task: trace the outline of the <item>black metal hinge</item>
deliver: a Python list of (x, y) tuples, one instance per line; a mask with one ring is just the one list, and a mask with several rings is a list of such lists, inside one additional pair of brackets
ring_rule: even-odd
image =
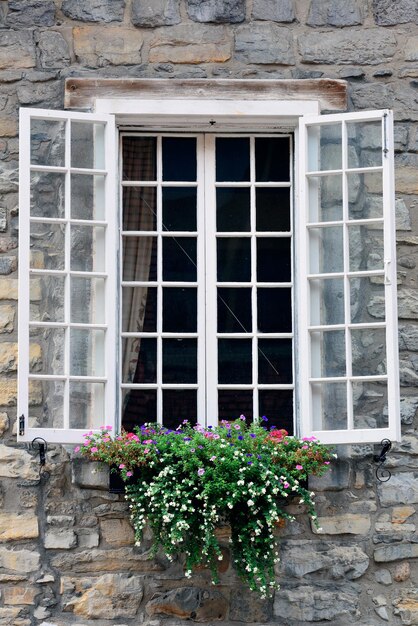
[(23, 413), (20, 417), (19, 415), (19, 436), (24, 436), (25, 432), (25, 418)]

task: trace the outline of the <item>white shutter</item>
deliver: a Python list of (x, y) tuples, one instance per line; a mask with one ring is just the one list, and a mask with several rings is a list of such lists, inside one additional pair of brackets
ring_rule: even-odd
[(322, 442), (337, 443), (377, 442), (385, 438), (399, 441), (400, 435), (397, 324), (393, 142), (393, 121), (390, 111), (367, 112), (305, 117), (300, 119), (299, 204), (296, 217), (297, 247), (296, 252), (298, 349), (297, 378), (299, 403), (298, 410), (302, 436), (317, 436)]
[(18, 396), (19, 440), (28, 442), (38, 435), (51, 442), (73, 443), (82, 441), (84, 432), (115, 424), (116, 408), (115, 380), (116, 366), (116, 299), (117, 215), (115, 197), (116, 172), (115, 129), (113, 116), (30, 109), (20, 109), (20, 175), (19, 250), (19, 351)]

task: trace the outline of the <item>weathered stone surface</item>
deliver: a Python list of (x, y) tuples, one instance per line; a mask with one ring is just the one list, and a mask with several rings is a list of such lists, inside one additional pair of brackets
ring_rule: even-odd
[(17, 26), (30, 28), (34, 26), (53, 26), (55, 19), (55, 5), (53, 0), (9, 0), (8, 5), (9, 10), (6, 21), (7, 25), (13, 28)]
[(348, 513), (342, 516), (336, 515), (325, 517), (322, 516), (318, 517), (318, 523), (320, 528), (318, 530), (313, 523), (312, 526), (312, 531), (316, 534), (329, 534), (333, 535), (338, 534), (367, 534), (370, 529), (371, 523), (369, 515), (355, 514)]
[(143, 585), (140, 577), (126, 574), (106, 574), (97, 578), (75, 578), (63, 577), (61, 581), (61, 591), (63, 595), (63, 606), (65, 611), (71, 611), (76, 615), (88, 619), (104, 619), (131, 618), (135, 617), (143, 596)]
[(363, 23), (362, 7), (357, 0), (311, 0), (307, 22), (308, 26), (335, 26), (339, 27), (359, 25)]
[(249, 63), (291, 65), (295, 64), (295, 59), (293, 41), (293, 37), (290, 29), (273, 24), (250, 24), (238, 28), (236, 32), (235, 41), (235, 53), (236, 59), (242, 62)]
[[(0, 406), (15, 406), (17, 397), (17, 381), (13, 379), (4, 379), (0, 381)], [(0, 461), (1, 464), (1, 458)]]
[(258, 20), (269, 20), (277, 22), (289, 23), (295, 21), (295, 15), (293, 3), (293, 0), (253, 0), (252, 18)]
[(97, 462), (92, 463), (81, 459), (73, 459), (72, 464), (72, 480), (75, 485), (82, 488), (92, 488), (96, 489), (107, 490), (109, 486), (109, 468), (105, 464)]
[(122, 546), (133, 545), (134, 541), (134, 531), (131, 525), (127, 519), (121, 518), (123, 519), (102, 519), (100, 522), (100, 526), (102, 538), (105, 542), (113, 546)]
[(46, 549), (64, 549), (68, 550), (77, 546), (77, 536), (73, 530), (67, 529), (57, 529), (53, 528), (46, 531), (45, 536), (44, 545)]
[(403, 506), (399, 507), (395, 507), (392, 511), (392, 515), (391, 520), (393, 524), (404, 524), (406, 520), (410, 517), (415, 514), (415, 507), (411, 506)]
[(244, 622), (259, 622), (263, 623), (271, 619), (272, 611), (272, 600), (263, 599), (262, 600), (258, 594), (245, 591), (234, 591), (231, 595), (229, 614), (229, 619), (233, 621)]
[(411, 472), (405, 472), (392, 476), (390, 481), (378, 486), (378, 493), (380, 502), (382, 506), (391, 506), (399, 504), (404, 504), (409, 505), (418, 503), (418, 485), (417, 476)]
[(0, 344), (0, 373), (16, 372), (17, 368), (17, 343), (4, 342)]
[(31, 586), (23, 586), (17, 585), (12, 587), (4, 587), (3, 592), (3, 597), (5, 605), (34, 605), (36, 596), (40, 593), (40, 590), (35, 587)]
[[(22, 449), (14, 448), (0, 444), (0, 477), (19, 478), (29, 480), (37, 480), (39, 477), (39, 469), (36, 460), (29, 453)], [(0, 383), (0, 398), (1, 396), (1, 381)]]
[(350, 483), (351, 471), (350, 464), (346, 461), (344, 461), (339, 459), (333, 462), (328, 472), (321, 477), (315, 476), (309, 476), (309, 488), (315, 491), (327, 491), (342, 490), (348, 487)]
[(323, 577), (325, 573), (333, 579), (345, 578), (349, 580), (354, 580), (361, 577), (367, 570), (369, 565), (369, 558), (358, 546), (337, 546), (323, 542), (311, 542), (307, 543), (302, 540), (292, 540), (283, 542), (280, 567), (280, 572), (286, 576), (301, 578), (309, 574), (319, 573)]
[[(282, 620), (294, 620), (293, 623), (319, 622), (320, 621), (332, 622), (338, 618), (347, 619), (347, 616), (355, 616), (358, 612), (358, 599), (357, 595), (345, 589), (331, 590), (318, 588), (311, 586), (301, 585), (295, 589), (288, 589), (281, 588), (280, 593), (275, 594), (274, 610), (274, 614)], [(340, 624), (345, 623), (340, 620)]]
[(400, 592), (400, 596), (393, 601), (394, 609), (394, 614), (401, 616), (401, 623), (407, 626), (415, 626), (418, 622), (418, 588), (412, 587), (413, 588), (403, 589)]
[(42, 68), (51, 69), (58, 69), (63, 68), (69, 65), (71, 61), (68, 43), (60, 33), (55, 31), (50, 30), (48, 31), (40, 31), (38, 38), (38, 46), (40, 54), (40, 60)]
[(408, 38), (404, 49), (405, 59), (407, 61), (418, 61), (418, 42), (416, 37), (410, 37), (412, 38)]
[(4, 257), (0, 257), (0, 274), (5, 275), (12, 273), (12, 272), (16, 271), (17, 267), (17, 258), (15, 257), (10, 257), (6, 256)]
[(19, 68), (31, 68), (36, 66), (36, 55), (32, 32), (29, 30), (14, 31), (10, 30), (2, 30), (0, 33), (0, 70), (4, 69)]
[(189, 18), (195, 21), (200, 22), (231, 23), (241, 22), (245, 20), (245, 10), (246, 4), (245, 0), (187, 0), (187, 9)]
[(52, 566), (60, 570), (77, 573), (100, 573), (104, 571), (113, 572), (122, 572), (131, 571), (150, 572), (163, 571), (164, 567), (156, 558), (152, 559), (148, 553), (139, 554), (132, 548), (119, 548), (121, 549), (99, 550), (88, 550), (77, 553), (77, 559), (75, 560), (72, 554), (61, 554), (56, 556), (51, 559)]
[(396, 230), (404, 230), (411, 231), (411, 220), (409, 211), (407, 206), (403, 199), (398, 199), (395, 201), (396, 221)]
[(133, 0), (132, 9), (132, 22), (135, 26), (146, 27), (152, 27), (178, 24), (181, 20), (179, 6), (179, 0), (149, 0), (144, 2), (144, 0)]
[(38, 519), (35, 515), (28, 514), (0, 513), (0, 542), (15, 540), (33, 539), (39, 537)]
[(0, 567), (6, 569), (22, 573), (26, 573), (35, 571), (39, 568), (40, 562), (40, 555), (38, 551), (26, 549), (12, 550), (0, 546)]
[(381, 546), (375, 549), (374, 554), (374, 560), (377, 562), (390, 562), (394, 561), (399, 560), (409, 559), (418, 557), (418, 544), (398, 544), (394, 545)]
[(17, 626), (21, 620), (17, 620), (17, 616), (19, 615), (20, 611), (20, 607), (9, 608), (11, 607), (2, 607), (0, 610), (0, 622), (2, 626)]
[(162, 28), (153, 38), (150, 43), (149, 62), (154, 63), (190, 63), (190, 64), (227, 61), (231, 57), (232, 51), (232, 46), (227, 28), (223, 26), (198, 26), (190, 24), (183, 24), (169, 28)]
[(10, 424), (9, 421), (8, 414), (6, 413), (0, 413), (0, 438), (8, 429)]
[(148, 602), (145, 608), (148, 615), (152, 616), (161, 614), (182, 619), (192, 619), (199, 622), (202, 621), (221, 620), (225, 619), (228, 608), (228, 603), (226, 599), (220, 592), (213, 590), (209, 590), (196, 587), (183, 587), (169, 591), (154, 599)]
[(17, 279), (11, 278), (0, 278), (0, 300), (18, 300), (18, 283)]
[(138, 30), (121, 27), (110, 29), (90, 27), (87, 26), (74, 28), (74, 48), (77, 59), (81, 64), (85, 64), (92, 67), (101, 67), (109, 64), (113, 65), (136, 64), (141, 63), (141, 50), (143, 43), (143, 39), (142, 35)]
[(78, 543), (78, 547), (86, 549), (89, 548), (95, 548), (99, 546), (100, 539), (99, 532), (95, 530), (84, 528), (77, 530)]
[(298, 43), (300, 52), (304, 61), (308, 63), (338, 64), (375, 65), (393, 57), (396, 51), (396, 39), (393, 33), (380, 30), (376, 28), (362, 31), (347, 31), (305, 33), (299, 37)]
[(382, 569), (377, 570), (375, 573), (375, 578), (377, 582), (386, 586), (388, 586), (392, 584), (392, 577), (390, 571), (382, 568)]
[(125, 4), (125, 0), (83, 0), (83, 3), (78, 0), (63, 0), (61, 9), (64, 14), (72, 19), (87, 22), (101, 22), (108, 23), (117, 21), (119, 22), (123, 20)]
[(410, 564), (407, 560), (405, 562), (397, 564), (394, 570), (393, 577), (394, 581), (397, 582), (403, 582), (409, 579), (410, 577), (411, 572), (410, 568)]
[(396, 0), (396, 3), (392, 0), (373, 0), (372, 6), (375, 23), (380, 26), (387, 26), (411, 22), (418, 23), (418, 8), (415, 0)]
[(395, 180), (397, 193), (410, 194), (414, 195), (418, 194), (418, 175), (416, 170), (413, 166), (409, 166), (405, 165), (405, 166), (395, 169)]
[(15, 307), (10, 305), (0, 305), (0, 333), (9, 333), (13, 332), (14, 328), (15, 311)]

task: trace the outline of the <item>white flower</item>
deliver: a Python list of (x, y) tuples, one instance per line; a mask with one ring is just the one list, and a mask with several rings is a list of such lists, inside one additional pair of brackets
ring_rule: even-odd
[(253, 500), (249, 499), (247, 502), (247, 505), (250, 506), (254, 506), (254, 504), (255, 504)]

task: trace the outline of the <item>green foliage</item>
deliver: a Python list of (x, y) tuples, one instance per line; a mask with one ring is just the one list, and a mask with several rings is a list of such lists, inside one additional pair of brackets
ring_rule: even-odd
[[(92, 460), (101, 461), (118, 468), (127, 483), (126, 496), (129, 502), (137, 542), (141, 542), (143, 529), (147, 521), (153, 531), (155, 552), (161, 547), (170, 559), (180, 552), (185, 554), (186, 576), (190, 576), (195, 565), (203, 565), (210, 568), (214, 582), (218, 582), (217, 565), (222, 556), (216, 533), (216, 527), (223, 523), (230, 524), (232, 553), (237, 572), (250, 588), (267, 597), (276, 586), (274, 568), (279, 559), (274, 532), (275, 525), (283, 519), (293, 519), (286, 511), (286, 503), (292, 498), (305, 505), (310, 516), (316, 521), (313, 495), (304, 486), (309, 475), (320, 475), (327, 470), (332, 456), (330, 449), (311, 438), (301, 440), (288, 436), (284, 430), (268, 430), (257, 423), (247, 426), (243, 417), (233, 422), (222, 422), (217, 428), (192, 426), (186, 421), (174, 432), (155, 424), (146, 424), (134, 433), (123, 433), (112, 439), (110, 429), (106, 428), (99, 434), (88, 433), (80, 452)], [(133, 472), (140, 477), (132, 481)]]

